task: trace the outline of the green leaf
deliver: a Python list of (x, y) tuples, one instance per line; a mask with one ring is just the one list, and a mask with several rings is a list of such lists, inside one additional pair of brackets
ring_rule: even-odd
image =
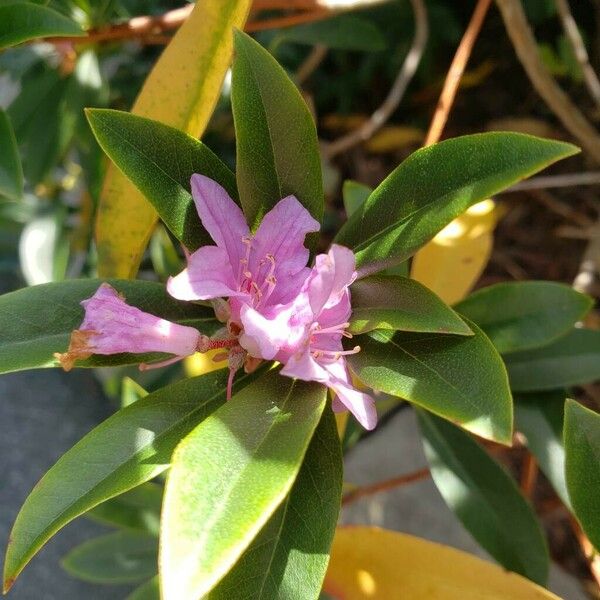
[(236, 395), (182, 441), (173, 455), (173, 463), (167, 481), (162, 515), (160, 565), (162, 594), (165, 600), (203, 597), (222, 579), (240, 557), (288, 494), (298, 472), (308, 445), (325, 406), (326, 388), (318, 384), (291, 380), (272, 371)]
[(593, 306), (593, 299), (576, 291), (568, 285), (543, 281), (501, 283), (479, 290), (455, 306), (456, 310), (478, 324), (490, 338), (500, 353), (506, 353), (537, 348), (548, 344), (567, 333)]
[(456, 313), (432, 292), (416, 281), (408, 278), (382, 275), (377, 275), (355, 281), (351, 288), (353, 309), (350, 321), (350, 332), (357, 334), (377, 329), (381, 329), (466, 335), (472, 335), (472, 331)]
[[(29, 287), (0, 296), (0, 373), (33, 368), (56, 366), (58, 364), (53, 355), (57, 352), (64, 352), (68, 346), (71, 332), (79, 327), (85, 313), (79, 302), (92, 296), (102, 282), (98, 280), (72, 280)], [(208, 335), (221, 326), (214, 317), (212, 309), (194, 304), (177, 301), (168, 295), (162, 284), (146, 281), (107, 280), (111, 285), (125, 296), (128, 303), (142, 310), (169, 320), (196, 327)], [(158, 355), (142, 355), (120, 354), (109, 356), (97, 355), (85, 361), (78, 362), (77, 366), (101, 366), (141, 362)]]
[(348, 218), (362, 206), (372, 192), (373, 190), (368, 186), (352, 180), (345, 180), (343, 186), (342, 191), (344, 207)]
[(0, 5), (0, 50), (36, 38), (48, 36), (84, 36), (85, 32), (80, 28), (78, 24), (57, 12), (49, 8), (28, 2), (17, 2)]
[(598, 509), (598, 498), (597, 494), (600, 487), (600, 415), (567, 398), (565, 407), (564, 428), (564, 440), (566, 456), (565, 466), (567, 487), (574, 512), (584, 531), (596, 549), (600, 549), (600, 513)]
[(286, 28), (280, 31), (278, 38), (284, 41), (308, 45), (322, 45), (332, 49), (372, 52), (380, 51), (386, 48), (387, 43), (385, 38), (377, 26), (370, 21), (353, 15), (341, 15), (331, 18)]
[(481, 546), (506, 568), (543, 585), (547, 580), (549, 565), (548, 549), (539, 523), (531, 507), (521, 494), (514, 480), (467, 434), (451, 424), (419, 409), (418, 414), (426, 454), (435, 484), (448, 505)]
[[(236, 132), (237, 154), (237, 181), (242, 206), (251, 227), (256, 226), (263, 216), (281, 199), (289, 195), (295, 195), (314, 218), (320, 222), (323, 216), (324, 204), (320, 157), (315, 125), (309, 110), (299, 92), (282, 68), (268, 52), (246, 34), (236, 30), (234, 43), (235, 51), (232, 80), (232, 105)], [(316, 233), (309, 236), (309, 244), (316, 244)]]
[(600, 378), (600, 332), (586, 329), (574, 329), (569, 333), (551, 344), (538, 349), (508, 354), (504, 359), (509, 373), (511, 387), (514, 391), (523, 392), (542, 390), (552, 390), (590, 382)]
[(125, 600), (161, 600), (160, 595), (159, 577), (156, 576), (143, 584), (131, 593)]
[(143, 532), (121, 531), (92, 539), (78, 546), (68, 553), (61, 562), (64, 569), (73, 577), (94, 583), (109, 584), (121, 584), (135, 582), (146, 579), (156, 573), (157, 568), (158, 546), (156, 537)]
[(570, 502), (567, 491), (565, 476), (565, 452), (563, 442), (563, 417), (566, 392), (560, 390), (548, 392), (540, 392), (532, 394), (521, 394), (515, 397), (515, 428), (525, 436), (528, 448), (535, 458), (544, 474), (548, 479), (564, 504), (569, 508)]
[(157, 575), (134, 590), (125, 600), (161, 600), (160, 591), (159, 579)]
[(235, 176), (223, 162), (204, 144), (182, 131), (155, 121), (128, 113), (109, 109), (88, 109), (86, 113), (94, 135), (103, 149), (119, 169), (144, 195), (153, 205), (161, 218), (173, 234), (190, 252), (201, 246), (214, 243), (202, 226), (191, 195), (190, 180), (193, 173), (200, 173), (220, 183), (233, 198), (237, 199)]
[(152, 482), (148, 482), (138, 486), (127, 492), (106, 501), (87, 512), (86, 516), (98, 522), (124, 529), (144, 532), (158, 535), (160, 524), (160, 514), (163, 492), (162, 486)]
[(329, 552), (336, 526), (340, 505), (343, 464), (335, 418), (331, 410), (326, 409), (306, 453), (304, 461), (290, 493), (233, 568), (208, 596), (206, 600), (227, 600), (244, 597), (259, 600), (282, 598), (292, 598), (296, 600), (313, 600), (318, 597), (329, 558)]
[(455, 138), (418, 150), (397, 167), (375, 190), (360, 209), (354, 213), (337, 235), (336, 242), (352, 248), (357, 256), (357, 264), (366, 273), (384, 269), (408, 258), (446, 225), (472, 205), (508, 187), (517, 181), (533, 174), (560, 159), (579, 152), (576, 147), (566, 143), (546, 140), (522, 134), (492, 132)]
[(9, 119), (6, 113), (0, 107), (0, 195), (16, 201), (21, 199), (23, 192), (23, 175), (22, 168), (18, 152), (16, 138)]
[[(4, 571), (4, 590), (8, 590), (22, 569), (47, 541), (66, 524), (103, 502), (152, 479), (169, 467), (172, 452), (181, 439), (212, 412), (225, 402), (228, 374), (222, 370), (176, 383), (148, 395), (119, 411), (93, 430), (60, 458), (35, 487), (25, 502), (14, 524), (6, 556)], [(254, 377), (242, 375), (234, 384), (238, 390)]]
[(389, 332), (372, 332), (357, 339), (362, 351), (347, 357), (352, 369), (363, 382), (374, 389), (403, 398), (455, 423), (479, 436), (510, 445), (512, 437), (512, 401), (505, 369), (500, 357), (489, 340), (475, 325), (467, 322), (474, 333), (471, 337), (398, 332), (392, 336)]

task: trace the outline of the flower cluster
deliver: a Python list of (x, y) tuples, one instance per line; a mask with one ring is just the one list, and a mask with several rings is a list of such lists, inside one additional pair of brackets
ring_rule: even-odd
[(216, 245), (202, 247), (189, 256), (186, 270), (167, 282), (167, 290), (175, 298), (188, 301), (213, 300), (217, 316), (226, 324), (226, 328), (210, 339), (193, 328), (171, 323), (130, 306), (107, 284), (103, 284), (92, 298), (83, 302), (86, 316), (79, 330), (73, 332), (69, 349), (58, 357), (65, 368), (70, 368), (75, 360), (95, 354), (161, 352), (175, 355), (171, 360), (142, 367), (161, 366), (197, 352), (222, 347), (227, 353), (230, 371), (228, 397), (235, 372), (242, 367), (251, 372), (262, 360), (274, 360), (283, 364), (281, 375), (322, 383), (335, 392), (334, 409), (351, 411), (365, 428), (372, 429), (377, 422), (373, 399), (352, 386), (344, 355), (360, 351), (359, 346), (345, 352), (341, 338), (351, 336), (346, 330), (351, 312), (349, 287), (356, 277), (354, 254), (345, 247), (333, 245), (327, 254), (318, 255), (312, 268), (307, 267), (309, 253), (303, 242), (307, 233), (319, 231), (319, 224), (293, 195), (282, 199), (265, 215), (254, 235), (250, 232), (242, 211), (221, 186), (209, 178), (196, 174), (191, 179), (192, 192), (199, 217)]

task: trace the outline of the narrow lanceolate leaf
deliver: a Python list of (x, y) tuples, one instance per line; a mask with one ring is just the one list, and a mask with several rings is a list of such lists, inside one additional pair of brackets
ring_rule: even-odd
[(335, 598), (360, 599), (374, 598), (389, 599), (395, 598), (420, 599), (438, 598), (445, 600), (560, 600), (556, 595), (524, 578), (487, 561), (453, 548), (405, 534), (373, 527), (357, 526), (346, 526), (338, 529), (335, 536), (330, 567), (327, 574), (324, 590)]
[(299, 470), (307, 448), (325, 406), (326, 390), (320, 384), (289, 380), (273, 370), (238, 394), (184, 439), (176, 450), (166, 486), (162, 518), (160, 553), (161, 590), (165, 600), (194, 600), (207, 594), (230, 570), (288, 494)]
[[(92, 296), (102, 282), (98, 280), (71, 280), (26, 288), (0, 296), (0, 373), (34, 368), (54, 366), (58, 364), (53, 355), (57, 352), (64, 352), (68, 346), (71, 332), (79, 327), (83, 320), (84, 311), (79, 302)], [(175, 300), (167, 294), (163, 285), (154, 282), (138, 281), (107, 280), (113, 287), (124, 295), (128, 303), (144, 311), (161, 317), (197, 328), (207, 335), (220, 326), (211, 309)], [(152, 357), (151, 355), (120, 355), (104, 356), (98, 355), (85, 361), (78, 362), (76, 366), (100, 366), (120, 364), (137, 363)]]
[(491, 196), (523, 178), (531, 175), (560, 159), (575, 154), (579, 150), (572, 145), (515, 133), (499, 133), (493, 132), (450, 139), (417, 151), (408, 158), (377, 187), (362, 207), (350, 218), (337, 235), (336, 241), (353, 249), (357, 255), (357, 264), (365, 272), (373, 272), (396, 264), (409, 257), (445, 226), (472, 205)]
[(125, 600), (161, 600), (159, 580), (158, 575), (157, 575), (134, 590)]
[(281, 30), (280, 37), (283, 41), (294, 42), (301, 44), (312, 45), (319, 44), (334, 49), (374, 52), (384, 50), (387, 44), (385, 38), (379, 29), (369, 20), (352, 15), (339, 15), (329, 19), (299, 25)]
[[(4, 589), (8, 590), (21, 570), (48, 540), (67, 523), (103, 502), (148, 481), (168, 468), (173, 450), (183, 437), (226, 400), (226, 374), (222, 371), (178, 382), (151, 394), (116, 413), (92, 431), (60, 458), (35, 487), (25, 502), (15, 522), (8, 547), (4, 569)], [(238, 390), (253, 379), (249, 376), (238, 377), (236, 384)]]
[(593, 305), (592, 299), (576, 291), (568, 285), (542, 281), (501, 283), (479, 290), (456, 306), (456, 310), (468, 317), (483, 329), (500, 352), (505, 353), (531, 349), (547, 345), (570, 331), (576, 322), (582, 319)]
[(21, 199), (23, 191), (23, 175), (22, 168), (18, 152), (15, 135), (7, 114), (0, 107), (0, 195), (12, 200), (17, 200)]
[(242, 32), (236, 32), (232, 82), (232, 102), (236, 133), (237, 153), (237, 181), (242, 207), (251, 226), (255, 226), (265, 213), (271, 209), (279, 200), (289, 195), (295, 195), (316, 220), (321, 221), (324, 205), (320, 159), (315, 124), (307, 107), (298, 90), (281, 67), (270, 54), (251, 38)]
[(565, 407), (564, 440), (566, 455), (566, 478), (568, 491), (574, 513), (581, 524), (586, 534), (596, 549), (600, 549), (600, 513), (598, 509), (598, 500), (597, 491), (600, 487), (600, 415), (572, 400), (567, 400)]
[(512, 353), (505, 357), (505, 361), (509, 374), (511, 387), (514, 391), (523, 392), (542, 390), (552, 390), (587, 383), (600, 378), (600, 331), (574, 328), (571, 332), (548, 345), (534, 350)]
[(0, 6), (0, 50), (36, 38), (48, 36), (82, 36), (86, 34), (78, 24), (57, 12), (44, 6), (30, 2), (18, 2), (10, 3), (10, 1)]
[(544, 585), (548, 576), (549, 556), (542, 530), (533, 510), (521, 494), (514, 480), (467, 434), (451, 424), (419, 409), (418, 414), (426, 454), (434, 481), (445, 501), (481, 546), (506, 568)]
[(61, 563), (64, 569), (73, 577), (94, 583), (107, 584), (121, 584), (141, 581), (153, 576), (157, 571), (158, 548), (157, 538), (147, 533), (127, 531), (121, 531), (92, 539), (76, 547), (65, 556)]
[[(132, 110), (134, 114), (156, 120), (181, 130), (195, 137), (201, 137), (220, 93), (222, 83), (230, 62), (233, 49), (232, 28), (243, 28), (252, 0), (204, 0), (195, 4), (194, 10), (163, 52), (145, 82)], [(109, 168), (105, 181), (97, 218), (96, 235), (98, 247), (100, 275), (106, 277), (132, 277), (136, 271), (157, 219), (156, 210), (125, 176), (114, 168)]]
[(452, 336), (398, 332), (392, 336), (389, 332), (373, 332), (351, 341), (360, 345), (362, 351), (348, 357), (352, 369), (363, 382), (373, 388), (399, 397), (419, 405), (436, 414), (457, 424), (479, 436), (510, 445), (512, 436), (512, 403), (506, 371), (501, 359), (488, 339), (475, 325), (468, 322), (474, 336)]
[(339, 511), (342, 486), (342, 457), (335, 418), (331, 410), (326, 409), (308, 449), (303, 463), (291, 492), (264, 527), (234, 567), (208, 596), (206, 600), (229, 600), (233, 598), (251, 598), (255, 600), (274, 600), (284, 598), (299, 600), (313, 600), (318, 597), (329, 559), (329, 551), (333, 538)]
[(87, 115), (94, 134), (103, 149), (113, 162), (150, 202), (173, 234), (190, 251), (196, 250), (199, 246), (213, 243), (207, 232), (203, 229), (191, 195), (190, 180), (193, 173), (200, 173), (220, 183), (233, 198), (237, 197), (235, 176), (229, 169), (207, 146), (182, 131), (155, 121), (124, 112), (106, 109), (88, 109)]
[(472, 331), (456, 313), (434, 294), (418, 282), (408, 278), (394, 276), (377, 275), (355, 281), (351, 288), (353, 309), (350, 321), (350, 332), (358, 334), (377, 329), (382, 329), (464, 335), (472, 335)]
[(565, 477), (565, 452), (563, 442), (563, 417), (566, 392), (560, 390), (527, 394), (520, 394), (515, 397), (515, 428), (525, 436), (528, 449), (533, 455), (560, 498), (566, 506), (570, 506)]
[(128, 530), (145, 532), (158, 535), (160, 520), (160, 512), (162, 501), (163, 487), (157, 483), (148, 482), (104, 502), (86, 513), (86, 517), (90, 518), (100, 523)]
[(372, 192), (372, 188), (358, 182), (351, 180), (346, 180), (343, 185), (342, 194), (344, 207), (348, 218), (362, 206)]

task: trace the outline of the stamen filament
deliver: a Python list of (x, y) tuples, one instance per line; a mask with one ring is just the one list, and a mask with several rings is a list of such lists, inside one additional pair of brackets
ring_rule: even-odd
[(187, 357), (185, 356), (177, 356), (166, 360), (153, 363), (140, 363), (138, 367), (140, 371), (145, 371), (154, 369), (170, 365), (178, 362)]

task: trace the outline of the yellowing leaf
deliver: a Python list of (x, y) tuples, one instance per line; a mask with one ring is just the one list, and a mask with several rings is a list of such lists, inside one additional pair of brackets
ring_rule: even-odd
[(385, 127), (378, 131), (371, 139), (366, 142), (365, 147), (369, 152), (382, 154), (401, 149), (409, 145), (422, 143), (425, 136), (424, 131), (415, 127), (394, 125)]
[(205, 374), (220, 369), (227, 367), (227, 359), (221, 360), (214, 360), (216, 356), (224, 354), (222, 349), (217, 349), (215, 350), (211, 350), (205, 353), (197, 353), (186, 358), (184, 362), (184, 368), (188, 377), (193, 377)]
[(334, 540), (330, 562), (324, 586), (326, 593), (340, 600), (507, 600), (560, 600), (557, 596), (524, 578), (493, 564), (458, 550), (408, 535), (371, 527), (352, 526), (338, 528)]
[[(153, 119), (178, 128), (198, 138), (204, 131), (220, 93), (221, 86), (232, 56), (233, 40), (232, 29), (243, 27), (251, 5), (251, 0), (204, 0), (197, 3), (190, 16), (175, 35), (148, 76), (132, 110), (134, 114)], [(157, 219), (156, 211), (131, 182), (111, 164), (106, 176), (97, 216), (96, 235), (99, 259), (98, 269), (100, 277), (133, 277), (137, 271), (140, 261)]]
[(493, 239), (492, 232), (497, 220), (496, 208), (493, 200), (486, 200), (473, 206), (439, 232), (432, 240), (416, 253), (412, 266), (411, 277), (423, 284), (443, 299), (447, 304), (453, 304), (464, 298), (470, 291), (487, 265), (492, 249)]

